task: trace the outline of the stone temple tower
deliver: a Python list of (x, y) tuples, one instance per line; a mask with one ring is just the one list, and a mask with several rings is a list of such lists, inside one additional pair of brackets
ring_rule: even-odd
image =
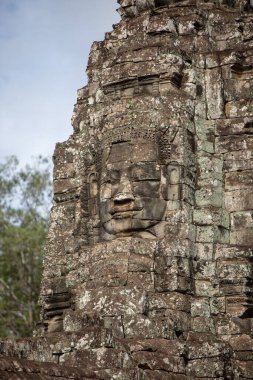
[(253, 345), (252, 334), (253, 298), (253, 3), (246, 0), (118, 0), (122, 20), (105, 37), (104, 41), (93, 43), (87, 69), (89, 81), (87, 86), (79, 90), (72, 120), (74, 132), (66, 142), (57, 144), (54, 155), (54, 201), (45, 253), (43, 278), (40, 297), (41, 322), (32, 339), (0, 342), (0, 379), (49, 379), (153, 380), (222, 379), (226, 380), (253, 379)]

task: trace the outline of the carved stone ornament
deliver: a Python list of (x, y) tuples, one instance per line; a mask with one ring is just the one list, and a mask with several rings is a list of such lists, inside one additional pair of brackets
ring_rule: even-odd
[(101, 145), (97, 144), (94, 154), (94, 162), (96, 162), (96, 172), (89, 173), (89, 210), (91, 218), (97, 224), (99, 220), (101, 239), (110, 240), (117, 237), (130, 236), (139, 236), (147, 238), (154, 238), (162, 234), (157, 229), (157, 225), (165, 219), (169, 188), (180, 184), (180, 165), (176, 162), (171, 162), (170, 157), (171, 144), (178, 129), (172, 127), (162, 130), (158, 128), (126, 128), (122, 127), (114, 130), (103, 138)]

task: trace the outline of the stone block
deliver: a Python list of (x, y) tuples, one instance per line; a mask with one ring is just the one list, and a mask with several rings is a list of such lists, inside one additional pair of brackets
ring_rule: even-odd
[(252, 99), (249, 100), (245, 99), (247, 100), (242, 99), (242, 100), (227, 102), (225, 106), (225, 113), (226, 117), (230, 118), (241, 117), (253, 117), (253, 103)]
[(129, 248), (131, 253), (137, 254), (150, 257), (153, 257), (155, 253), (157, 246), (157, 242), (154, 240), (144, 239), (140, 239), (132, 237), (130, 241), (130, 246)]
[(216, 270), (216, 266), (214, 262), (206, 260), (198, 260), (193, 262), (194, 274), (194, 278), (197, 279), (202, 280), (206, 279), (206, 280), (214, 278)]
[(108, 256), (113, 258), (114, 254), (117, 257), (122, 257), (123, 260), (131, 254), (129, 253), (131, 242), (131, 238), (123, 238), (117, 240), (117, 244), (116, 245), (115, 240), (110, 242), (103, 243), (99, 243), (94, 246), (92, 252), (92, 257), (90, 254), (90, 250), (88, 253), (84, 253), (89, 256), (88, 257), (91, 263), (99, 262), (101, 260), (105, 260)]
[(214, 180), (217, 179), (221, 181), (223, 178), (223, 159), (219, 157), (201, 156), (200, 156), (198, 160), (198, 170), (199, 168), (198, 176), (202, 179)]
[(213, 258), (213, 244), (211, 243), (196, 243), (196, 250), (195, 252), (197, 260), (206, 261), (211, 261)]
[(248, 229), (249, 229), (253, 228), (253, 215), (252, 211), (246, 211), (242, 212), (235, 212), (231, 214), (231, 227), (233, 230)]
[(167, 340), (175, 339), (176, 336), (174, 323), (167, 318), (166, 317), (162, 318), (153, 318), (151, 319), (142, 315), (136, 315), (132, 317), (128, 316), (124, 316), (124, 330), (125, 336), (128, 340), (130, 338), (135, 339), (137, 335), (139, 339), (169, 339)]
[(206, 72), (206, 89), (207, 109), (207, 113), (208, 119), (217, 119), (222, 117), (224, 113), (224, 106), (223, 93), (222, 84), (221, 71), (218, 67), (213, 69), (207, 69)]
[(248, 351), (251, 352), (253, 351), (253, 342), (252, 337), (243, 334), (240, 336), (236, 336), (231, 338), (230, 342), (229, 342), (232, 347), (236, 353), (240, 352), (240, 351), (245, 353), (246, 352)]
[(220, 295), (231, 296), (239, 296), (246, 293), (247, 290), (246, 285), (246, 279), (242, 277), (238, 278), (230, 278), (220, 279), (219, 284)]
[(225, 190), (228, 191), (239, 190), (252, 188), (253, 184), (253, 170), (245, 170), (247, 171), (243, 171), (228, 173), (226, 173), (225, 178)]
[[(250, 135), (244, 134), (240, 134), (238, 135), (232, 135), (228, 138), (227, 136), (221, 136), (216, 138), (215, 141), (215, 152), (219, 154), (221, 153), (230, 154), (227, 152), (230, 152), (231, 156), (235, 151), (245, 151), (247, 150), (252, 151), (253, 145), (253, 139)], [(229, 156), (225, 156), (226, 159)]]
[(98, 380), (110, 380), (112, 379), (117, 380), (131, 380), (135, 377), (136, 373), (137, 372), (133, 369), (118, 369), (108, 368), (110, 369), (106, 369), (95, 371)]
[(154, 281), (155, 287), (155, 291), (160, 292), (172, 292), (177, 290), (178, 288), (178, 279), (177, 272), (176, 270), (172, 271), (168, 270), (164, 270), (163, 273), (159, 273), (155, 274)]
[(197, 15), (192, 15), (192, 14), (188, 16), (184, 16), (179, 20), (178, 27), (178, 33), (181, 35), (185, 35), (195, 33), (197, 33), (198, 29), (202, 27), (200, 26), (203, 26), (203, 22), (202, 18)]
[(128, 272), (127, 279), (127, 286), (131, 287), (131, 286), (136, 288), (137, 289), (144, 289), (147, 291), (154, 291), (154, 274), (152, 271), (151, 273), (147, 272)]
[(85, 350), (78, 350), (63, 354), (60, 358), (60, 365), (74, 366), (78, 368), (82, 368), (84, 361), (86, 364), (86, 368), (99, 370), (97, 369), (111, 368), (122, 369), (123, 362), (127, 368), (127, 364), (131, 365), (127, 353), (111, 348), (102, 347), (100, 348)]
[(245, 311), (246, 311), (247, 299), (245, 295), (239, 295), (235, 296), (231, 295), (226, 297), (226, 313), (227, 313), (233, 317), (242, 317)]
[(217, 244), (215, 248), (215, 259), (217, 260), (234, 259), (236, 260), (241, 259), (245, 259), (249, 258), (250, 259), (253, 255), (253, 253), (251, 249), (246, 247), (242, 247), (235, 245), (221, 244)]
[(209, 318), (211, 317), (193, 317), (191, 321), (191, 330), (197, 332), (201, 333), (205, 333), (210, 332), (215, 333), (215, 327), (212, 319)]
[[(154, 16), (150, 18), (149, 23), (147, 27), (147, 33), (167, 32), (174, 33), (176, 32), (176, 27), (173, 19), (169, 18), (167, 14), (165, 12), (162, 17), (161, 17), (154, 15)], [(177, 64), (176, 57), (174, 59), (176, 62)]]
[(252, 169), (253, 163), (253, 159), (252, 152), (249, 150), (240, 151), (242, 150), (238, 151), (228, 153), (230, 154), (225, 154), (224, 169), (225, 172), (230, 172), (244, 170), (248, 170)]
[(228, 260), (218, 261), (217, 264), (217, 275), (220, 279), (224, 279), (228, 278), (232, 279), (239, 278), (245, 278), (250, 275), (251, 270), (251, 266), (249, 262), (244, 260), (240, 260), (236, 259), (238, 260)]
[(230, 235), (230, 243), (234, 245), (248, 246), (251, 247), (253, 246), (253, 228), (248, 228), (244, 230), (242, 230), (232, 231)]
[(150, 273), (154, 271), (154, 260), (145, 256), (137, 255), (130, 255), (129, 259), (128, 260), (128, 271), (131, 272), (148, 272)]
[(87, 314), (84, 312), (80, 310), (72, 311), (74, 310), (67, 310), (64, 312), (63, 323), (63, 327), (64, 331), (69, 332), (78, 332), (82, 330), (86, 327), (87, 328), (90, 324), (94, 326), (99, 326), (100, 322), (98, 316), (95, 314)]
[(75, 170), (74, 163), (66, 163), (63, 165), (55, 165), (54, 168), (54, 179), (60, 179), (73, 178), (75, 175)]
[(190, 340), (188, 346), (187, 359), (191, 361), (192, 360), (203, 359), (212, 358), (216, 358), (216, 361), (225, 351), (226, 353), (226, 343), (221, 342), (212, 335), (208, 338), (208, 335), (202, 334), (202, 337), (206, 336), (204, 341), (200, 340)]
[(216, 227), (210, 226), (197, 226), (196, 231), (196, 242), (205, 243), (212, 243), (216, 241), (217, 239), (217, 229), (214, 228)]
[(195, 292), (196, 296), (203, 297), (211, 297), (217, 295), (219, 291), (217, 286), (216, 283), (211, 282), (213, 281), (207, 280), (198, 279), (196, 280), (195, 281)]
[[(124, 337), (124, 330), (123, 326), (122, 317), (120, 316), (114, 317), (109, 316), (104, 318), (104, 326), (106, 330), (107, 333), (108, 331), (110, 335), (111, 334), (112, 337), (122, 338)], [(116, 341), (112, 338), (112, 347), (116, 346)]]
[(252, 78), (248, 80), (245, 80), (237, 78), (226, 80), (224, 80), (224, 99), (226, 102), (237, 101), (243, 98), (244, 99), (248, 100), (252, 98), (252, 82), (253, 84)]
[(224, 50), (226, 51), (217, 52), (213, 52), (206, 55), (206, 64), (208, 68), (215, 68), (213, 67), (228, 65), (230, 68), (230, 64), (233, 64), (237, 62), (237, 57), (235, 52), (233, 51)]
[(215, 378), (216, 377), (221, 377), (221, 379), (224, 375), (224, 363), (222, 359), (216, 358), (204, 358), (202, 359), (198, 359), (190, 361), (187, 366), (186, 373), (187, 376), (191, 376), (196, 378), (205, 377)]
[(126, 348), (127, 346), (127, 351), (131, 353), (134, 352), (144, 351), (149, 352), (155, 352), (169, 355), (174, 356), (183, 356), (185, 349), (185, 342), (177, 340), (179, 339), (174, 340), (170, 340), (159, 338), (161, 339), (126, 339), (123, 343)]
[(199, 225), (211, 225), (213, 224), (213, 220), (212, 213), (210, 210), (206, 209), (195, 209), (193, 213), (193, 222)]
[(189, 377), (182, 374), (177, 374), (169, 373), (164, 371), (156, 370), (155, 371), (151, 370), (139, 370), (138, 373), (139, 378), (145, 380), (193, 380), (193, 379)]
[(177, 267), (177, 258), (171, 255), (166, 257), (165, 255), (163, 256), (157, 256), (155, 259), (155, 274), (162, 274), (166, 272), (168, 270), (170, 274), (177, 273), (178, 268)]
[(226, 301), (225, 297), (212, 297), (214, 298), (210, 299), (210, 310), (212, 315), (218, 315), (222, 313), (225, 313), (226, 309)]
[(150, 294), (148, 304), (149, 302), (149, 309), (150, 311), (157, 310), (162, 310), (166, 309), (177, 310), (188, 312), (190, 311), (190, 302), (191, 298), (189, 295), (173, 292), (175, 293), (170, 293)]
[(244, 378), (249, 379), (253, 378), (253, 365), (252, 361), (244, 362), (246, 361), (238, 361), (237, 359), (236, 363), (237, 371), (241, 377), (243, 376)]
[(159, 370), (168, 372), (181, 373), (183, 374), (185, 372), (185, 368), (184, 359), (179, 357), (174, 357), (170, 355), (161, 353), (140, 351), (132, 354), (133, 361), (139, 366), (137, 367), (153, 370)]
[(191, 307), (191, 316), (194, 317), (200, 317), (198, 316), (205, 317), (210, 317), (210, 307), (209, 300), (204, 298), (199, 298), (192, 300)]
[(198, 185), (200, 189), (195, 191), (195, 198), (197, 207), (204, 207), (211, 206), (219, 208), (222, 206), (223, 202), (223, 185), (221, 181), (217, 180), (212, 181), (204, 180), (199, 180)]
[(195, 209), (193, 213), (193, 222), (198, 225), (203, 226), (207, 226), (211, 225), (211, 226), (215, 225), (222, 226), (228, 229), (230, 225), (230, 217), (229, 213), (228, 213), (223, 210), (211, 210), (208, 208), (203, 208), (201, 209)]
[(42, 363), (38, 361), (30, 361), (22, 359), (16, 358), (14, 359), (2, 356), (0, 358), (0, 367), (1, 379), (5, 380), (41, 380), (39, 379), (52, 380), (58, 378), (62, 380), (67, 380), (72, 379), (76, 380), (80, 379), (87, 380), (98, 379), (93, 371), (89, 370), (89, 368), (77, 368), (62, 366), (56, 364), (50, 363)]
[(155, 319), (162, 320), (166, 318), (168, 322), (172, 325), (172, 330), (174, 331), (175, 337), (182, 337), (186, 335), (190, 329), (190, 314), (186, 312), (178, 310), (173, 309), (175, 310), (166, 309), (164, 310), (160, 309), (156, 309), (158, 310), (153, 310), (149, 312), (149, 315), (151, 320)]
[(115, 256), (108, 257), (104, 260), (99, 261), (90, 266), (89, 275), (90, 273), (90, 280), (117, 274), (127, 273), (128, 269), (128, 259), (121, 256)]
[(253, 194), (252, 189), (248, 188), (247, 189), (241, 190), (226, 191), (224, 194), (225, 206), (226, 211), (230, 212), (237, 211), (245, 211), (253, 209)]
[(218, 317), (216, 320), (216, 330), (217, 334), (224, 337), (224, 338), (228, 338), (230, 339), (236, 336), (244, 334), (250, 334), (251, 328), (251, 324), (249, 320), (248, 319), (236, 318), (228, 318), (224, 317), (220, 318)]
[(229, 243), (230, 239), (230, 231), (227, 229), (221, 226), (219, 226), (218, 229), (218, 235), (216, 243), (217, 242), (227, 244), (225, 243)]
[(77, 184), (76, 179), (68, 178), (64, 178), (66, 179), (55, 179), (53, 183), (54, 188), (53, 190), (55, 194), (64, 193), (76, 190), (78, 185)]
[(203, 138), (198, 140), (197, 145), (199, 152), (204, 151), (202, 152), (207, 153), (211, 154), (214, 153), (214, 142), (210, 141), (206, 141), (204, 136), (201, 137)]
[[(122, 287), (127, 285), (128, 278), (128, 274), (126, 272), (124, 273), (120, 273), (110, 274), (92, 279), (88, 280), (86, 284), (86, 288), (87, 290), (91, 290), (99, 288), (113, 288)], [(77, 286), (77, 283), (74, 285)]]
[[(235, 118), (233, 119), (228, 119), (216, 120), (215, 123), (215, 135), (218, 136), (226, 136), (227, 140), (230, 139), (231, 135), (242, 135), (251, 132), (252, 128), (245, 120), (244, 118)], [(227, 155), (231, 156), (231, 151)]]
[(145, 313), (146, 295), (145, 291), (139, 290), (135, 290), (131, 288), (123, 287), (119, 288), (104, 288), (93, 289), (85, 291), (83, 295), (81, 295), (78, 301), (78, 309), (84, 309), (88, 312), (97, 312), (104, 316), (132, 315)]

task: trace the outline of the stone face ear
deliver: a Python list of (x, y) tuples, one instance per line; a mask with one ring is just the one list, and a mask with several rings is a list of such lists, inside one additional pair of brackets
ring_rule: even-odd
[(97, 214), (98, 216), (98, 203), (97, 199), (98, 193), (98, 177), (97, 173), (91, 173), (89, 177), (89, 193), (88, 202), (89, 212), (90, 216), (94, 218)]
[(92, 173), (89, 178), (89, 182), (90, 188), (89, 186), (90, 191), (90, 193), (89, 191), (90, 198), (93, 198), (97, 196), (98, 192), (98, 188), (97, 173)]
[(172, 163), (165, 165), (163, 169), (163, 181), (161, 189), (162, 195), (164, 199), (168, 201), (169, 200), (175, 201), (180, 200), (180, 196), (181, 182), (182, 172), (181, 168), (179, 164), (175, 162), (172, 162)]
[(181, 167), (176, 163), (171, 163), (167, 165), (167, 170), (166, 170), (170, 186), (171, 185), (175, 185), (180, 183), (181, 171)]

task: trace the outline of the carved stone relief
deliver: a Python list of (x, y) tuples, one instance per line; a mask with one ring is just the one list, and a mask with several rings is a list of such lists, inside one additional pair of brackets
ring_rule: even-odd
[(101, 240), (110, 240), (118, 237), (131, 236), (136, 236), (148, 238), (156, 238), (159, 234), (161, 238), (161, 232), (156, 230), (158, 226), (164, 219), (168, 199), (180, 200), (180, 168), (178, 164), (170, 161), (170, 146), (177, 132), (177, 128), (150, 128), (142, 129), (121, 127), (115, 130), (103, 138), (103, 143), (95, 149), (96, 161), (96, 172), (89, 173), (89, 213), (94, 226), (100, 226)]
[(171, 73), (164, 73), (161, 75), (151, 75), (149, 76), (122, 80), (118, 82), (108, 84), (103, 87), (104, 93), (115, 98), (128, 97), (132, 97), (135, 95), (149, 95), (158, 96), (161, 94), (165, 94), (174, 89), (172, 88), (179, 89), (182, 81), (182, 74), (179, 72), (173, 72)]

